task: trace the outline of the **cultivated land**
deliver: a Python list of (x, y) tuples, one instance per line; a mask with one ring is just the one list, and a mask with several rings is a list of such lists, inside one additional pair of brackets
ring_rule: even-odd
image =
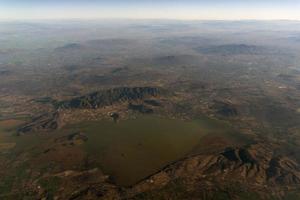
[(242, 199), (286, 199), (291, 200), (300, 199), (300, 23), (292, 21), (241, 21), (237, 22), (205, 21), (186, 22), (182, 21), (47, 21), (43, 22), (1, 22), (0, 27), (0, 199), (187, 199)]

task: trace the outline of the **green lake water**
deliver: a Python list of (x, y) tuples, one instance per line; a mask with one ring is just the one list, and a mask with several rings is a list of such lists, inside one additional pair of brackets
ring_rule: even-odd
[(151, 115), (149, 116), (142, 116), (136, 119), (122, 121), (115, 123), (110, 121), (88, 122), (76, 125), (75, 129), (83, 131), (88, 137), (88, 141), (84, 144), (84, 148), (92, 155), (96, 156), (104, 173), (112, 176), (115, 182), (121, 185), (130, 185), (135, 183), (145, 177), (156, 172), (166, 165), (177, 160), (182, 158), (194, 150), (200, 143), (204, 135), (211, 134), (223, 134), (232, 132), (226, 124), (205, 118), (188, 122), (180, 120), (162, 118)]

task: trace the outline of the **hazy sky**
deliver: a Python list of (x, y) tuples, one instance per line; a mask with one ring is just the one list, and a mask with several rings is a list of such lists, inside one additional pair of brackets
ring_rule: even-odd
[(87, 19), (94, 18), (117, 18), (150, 19), (217, 19), (225, 20), (254, 19), (285, 19), (300, 20), (300, 0), (0, 0), (0, 19), (58, 19), (81, 18)]

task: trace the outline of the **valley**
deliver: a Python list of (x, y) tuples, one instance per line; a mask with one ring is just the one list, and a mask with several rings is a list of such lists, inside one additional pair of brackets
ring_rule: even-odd
[(0, 199), (68, 199), (72, 200), (87, 199), (135, 200), (142, 199), (199, 199), (204, 200), (217, 199), (240, 200), (265, 199), (292, 200), (300, 198), (300, 64), (300, 44), (292, 37), (300, 34), (300, 22), (270, 21), (168, 21), (115, 21), (109, 23), (99, 21), (47, 22), (1, 23), (0, 30)]

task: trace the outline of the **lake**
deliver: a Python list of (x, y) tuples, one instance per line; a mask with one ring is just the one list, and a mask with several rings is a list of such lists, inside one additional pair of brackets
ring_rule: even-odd
[(152, 115), (144, 116), (135, 119), (130, 119), (116, 123), (109, 121), (88, 122), (77, 124), (73, 129), (82, 131), (88, 136), (88, 140), (83, 147), (89, 154), (96, 156), (100, 166), (104, 173), (111, 175), (113, 179), (117, 184), (125, 186), (131, 185), (157, 171), (163, 167), (194, 152), (199, 148), (201, 149), (205, 144), (202, 139), (208, 135), (231, 136), (237, 133), (230, 128), (229, 125), (219, 121), (206, 118), (190, 121), (184, 121), (176, 119), (168, 119)]

